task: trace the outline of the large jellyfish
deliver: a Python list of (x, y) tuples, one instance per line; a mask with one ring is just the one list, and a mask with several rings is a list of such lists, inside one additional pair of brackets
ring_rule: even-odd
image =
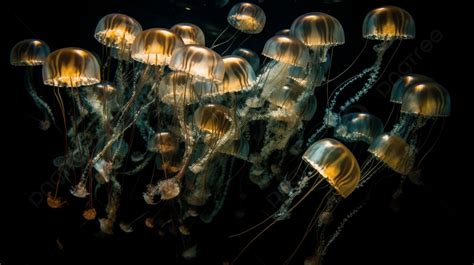
[(170, 28), (170, 31), (174, 32), (179, 36), (180, 36), (183, 41), (185, 45), (197, 45), (204, 46), (205, 44), (205, 37), (203, 31), (197, 26), (193, 24), (189, 23), (179, 23)]
[(117, 13), (113, 13), (105, 16), (100, 20), (96, 27), (94, 36), (99, 42), (108, 47), (117, 49), (122, 52), (129, 49), (134, 41), (136, 37), (142, 30), (141, 25), (134, 19), (126, 15)]

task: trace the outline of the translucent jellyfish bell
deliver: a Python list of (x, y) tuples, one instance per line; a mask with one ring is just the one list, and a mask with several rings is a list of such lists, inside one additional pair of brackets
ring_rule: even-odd
[(366, 113), (348, 113), (350, 114), (343, 115), (339, 124), (336, 128), (335, 133), (336, 137), (350, 142), (355, 141), (362, 141), (370, 144), (374, 138), (383, 133), (384, 126), (382, 121), (377, 117), (373, 115)]
[(160, 28), (153, 28), (141, 32), (136, 38), (132, 45), (131, 54), (132, 59), (150, 65), (168, 65), (175, 50), (176, 50), (184, 46), (184, 44), (180, 37), (174, 33), (166, 29)]
[(428, 82), (413, 85), (405, 91), (402, 101), (401, 112), (404, 113), (416, 115), (420, 115), (426, 117), (444, 117), (450, 115), (451, 107), (451, 99), (448, 91), (441, 85), (435, 82)]
[(43, 83), (47, 85), (58, 87), (76, 87), (92, 85), (100, 82), (100, 69), (99, 64), (96, 58), (92, 53), (80, 48), (63, 48), (53, 52), (47, 57), (42, 69)]
[(395, 82), (392, 88), (390, 99), (390, 101), (396, 103), (401, 104), (403, 96), (408, 87), (409, 87), (416, 84), (427, 82), (433, 82), (433, 79), (430, 78), (423, 75), (415, 74), (410, 74), (401, 77)]
[(220, 55), (208, 48), (195, 45), (186, 45), (175, 52), (172, 57), (169, 66), (172, 70), (185, 72), (199, 79), (212, 81), (220, 83), (224, 77), (224, 64)]
[(271, 38), (267, 41), (262, 52), (263, 55), (277, 61), (292, 65), (303, 67), (307, 65), (310, 60), (308, 48), (300, 41), (294, 37), (278, 35)]
[(178, 148), (178, 144), (176, 139), (171, 133), (167, 132), (159, 132), (161, 133), (156, 133), (151, 140), (149, 145), (149, 149), (154, 152), (157, 152), (163, 154), (176, 152)]
[(270, 95), (267, 100), (273, 105), (280, 107), (290, 112), (294, 112), (294, 108), (295, 108), (299, 98), (305, 90), (305, 87), (301, 86), (296, 82), (290, 79), (284, 86), (276, 87)]
[(161, 81), (159, 87), (159, 94), (160, 98), (165, 104), (172, 105), (188, 105), (193, 104), (199, 102), (200, 97), (212, 94), (212, 87), (209, 83), (201, 82), (192, 77), (193, 76), (183, 72), (169, 72)]
[(310, 48), (320, 46), (337, 46), (345, 43), (344, 31), (339, 21), (335, 18), (327, 14), (318, 12), (313, 12), (302, 15), (293, 21), (291, 28), (291, 35), (297, 38)]
[(254, 71), (250, 64), (246, 60), (241, 57), (237, 56), (227, 56), (223, 57), (225, 72), (224, 78), (222, 82), (218, 87), (218, 92), (221, 94), (236, 92), (247, 90), (253, 86), (256, 80), (256, 76)]
[(337, 140), (326, 138), (316, 142), (307, 149), (302, 158), (306, 162), (312, 167), (319, 172), (340, 195), (345, 198), (353, 192), (357, 186), (360, 180), (360, 169), (357, 161), (351, 151), (345, 146)]
[(193, 24), (189, 23), (180, 23), (175, 25), (169, 30), (175, 33), (179, 36), (180, 36), (183, 41), (185, 45), (199, 45), (204, 46), (205, 44), (205, 37), (203, 31), (197, 26)]
[(404, 175), (408, 174), (411, 170), (413, 166), (414, 158), (414, 153), (411, 147), (407, 144), (405, 140), (398, 136), (393, 134), (385, 133), (375, 138), (368, 150), (372, 155), (381, 161), (394, 171)]
[(105, 16), (100, 20), (96, 27), (94, 37), (102, 44), (108, 47), (119, 49), (126, 49), (130, 48), (136, 37), (142, 30), (141, 25), (134, 19), (126, 15), (117, 13), (113, 13)]
[(260, 65), (260, 57), (253, 51), (249, 49), (243, 48), (237, 48), (232, 52), (232, 56), (233, 55), (239, 56), (245, 59), (252, 67), (255, 73), (256, 73), (259, 71)]
[(43, 65), (46, 59), (50, 52), (49, 46), (44, 42), (40, 40), (34, 39), (27, 39), (19, 42), (14, 45), (11, 51), (10, 56), (10, 63), (15, 66), (32, 66)]
[(401, 8), (393, 6), (380, 7), (369, 12), (366, 16), (363, 23), (363, 37), (368, 39), (379, 40), (411, 39), (415, 37), (416, 30), (414, 21), (411, 15), (405, 10)]
[(233, 6), (229, 12), (227, 19), (228, 23), (233, 27), (245, 33), (252, 34), (256, 34), (261, 33), (263, 29), (266, 21), (266, 17), (264, 11), (258, 6), (254, 4), (248, 3), (238, 3)]
[(206, 132), (214, 136), (221, 136), (228, 132), (231, 128), (235, 120), (231, 110), (226, 107), (222, 105), (216, 104), (207, 104), (200, 107), (195, 111), (194, 116), (194, 120), (195, 124), (201, 131)]

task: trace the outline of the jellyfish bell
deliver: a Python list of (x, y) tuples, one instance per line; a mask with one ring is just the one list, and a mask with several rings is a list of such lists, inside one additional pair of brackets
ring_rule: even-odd
[(66, 202), (62, 199), (58, 197), (54, 196), (53, 195), (51, 192), (48, 192), (47, 195), (47, 205), (51, 208), (55, 209), (60, 208), (62, 208)]
[(162, 180), (158, 183), (159, 193), (161, 197), (162, 200), (168, 200), (172, 199), (176, 197), (180, 194), (181, 190), (181, 189), (178, 182), (173, 178), (169, 178), (169, 179)]
[(219, 94), (238, 92), (248, 90), (253, 86), (256, 80), (256, 76), (254, 71), (250, 64), (246, 60), (238, 56), (232, 55), (223, 57), (224, 66), (225, 72), (223, 80), (221, 84), (219, 84), (217, 90)]
[[(296, 82), (290, 79), (284, 86), (276, 87), (267, 99), (273, 106), (276, 106), (285, 113), (279, 113), (287, 118), (279, 117), (284, 119), (288, 118), (294, 120), (295, 117), (300, 118), (303, 116), (310, 119), (314, 115), (315, 109), (315, 101), (309, 96), (302, 99), (306, 90), (306, 88), (300, 85)], [(305, 116), (305, 112), (308, 112)], [(300, 102), (302, 100), (305, 102)]]
[(222, 105), (216, 104), (207, 104), (200, 107), (195, 111), (194, 116), (194, 122), (197, 127), (200, 131), (205, 132), (209, 134), (213, 137), (221, 137), (230, 131), (234, 126), (235, 118), (231, 110), (226, 107)]
[(197, 26), (193, 24), (189, 23), (179, 23), (170, 28), (170, 31), (174, 32), (179, 36), (180, 36), (183, 41), (185, 45), (197, 45), (204, 46), (205, 44), (205, 37), (203, 31)]
[(293, 21), (290, 34), (310, 48), (323, 47), (328, 47), (341, 45), (345, 43), (344, 31), (339, 21), (335, 18), (327, 14), (319, 12), (313, 12), (302, 15)]
[(228, 13), (227, 20), (230, 25), (238, 30), (248, 34), (257, 34), (263, 31), (266, 21), (266, 17), (264, 11), (258, 6), (254, 4), (242, 2), (234, 5)]
[(112, 48), (123, 50), (130, 48), (136, 37), (142, 30), (141, 25), (133, 18), (123, 14), (116, 13), (112, 13), (105, 16), (100, 20), (96, 27), (94, 36), (97, 41), (106, 46)]
[(403, 95), (407, 89), (408, 88), (413, 85), (421, 83), (430, 82), (434, 82), (434, 80), (430, 78), (423, 75), (417, 74), (409, 74), (401, 77), (395, 82), (392, 88), (391, 92), (390, 101), (394, 103), (401, 104), (402, 104)]
[(223, 61), (220, 55), (208, 48), (195, 45), (187, 45), (182, 47), (174, 52), (169, 65), (170, 69), (183, 72), (203, 81), (211, 81), (219, 83), (223, 81), (225, 69)]
[(45, 61), (42, 70), (43, 84), (58, 87), (76, 87), (93, 85), (99, 83), (100, 83), (100, 69), (99, 64), (96, 58), (92, 53), (80, 48), (62, 48), (49, 54)]
[(414, 150), (407, 144), (405, 140), (398, 136), (394, 134), (384, 133), (375, 138), (370, 146), (368, 150), (374, 157), (381, 161), (390, 168), (396, 172), (406, 176), (412, 169), (414, 161)]
[(163, 28), (154, 28), (143, 31), (138, 34), (133, 43), (131, 49), (131, 58), (137, 61), (149, 65), (159, 65), (164, 66), (169, 64), (172, 56), (175, 51), (184, 46), (182, 39), (175, 33)]
[(150, 142), (149, 149), (154, 152), (157, 152), (163, 154), (172, 153), (177, 151), (178, 149), (178, 144), (176, 138), (169, 132), (159, 132), (161, 133), (156, 133), (153, 137)]
[(370, 11), (366, 16), (363, 23), (363, 37), (368, 39), (377, 40), (396, 40), (411, 39), (415, 38), (416, 29), (415, 27), (415, 23), (411, 15), (404, 9), (394, 6), (384, 6)]
[(251, 50), (246, 48), (237, 48), (232, 52), (232, 56), (233, 55), (239, 56), (245, 59), (252, 67), (255, 73), (256, 73), (259, 71), (260, 67), (260, 58), (258, 55), (258, 54)]
[(382, 121), (377, 117), (368, 113), (350, 113), (343, 115), (335, 130), (335, 136), (340, 139), (350, 142), (357, 141), (361, 141), (365, 142), (369, 144), (378, 136), (383, 133), (384, 125)]
[(96, 217), (97, 213), (95, 209), (96, 208), (91, 208), (84, 210), (84, 211), (82, 215), (84, 219), (89, 220), (87, 221), (94, 220)]
[(50, 53), (50, 49), (48, 45), (44, 41), (36, 39), (27, 39), (19, 42), (15, 44), (11, 50), (10, 55), (10, 64), (14, 66), (34, 66), (43, 65), (47, 57)]
[(405, 92), (402, 101), (401, 112), (406, 114), (417, 115), (428, 118), (435, 117), (445, 117), (450, 115), (451, 107), (451, 99), (448, 91), (441, 85), (435, 82), (427, 82), (425, 83), (421, 83), (410, 86)]
[(321, 176), (325, 178), (334, 189), (344, 198), (348, 197), (356, 188), (360, 180), (360, 169), (357, 161), (352, 153), (348, 148), (338, 141), (330, 138), (325, 138), (316, 142), (307, 149), (302, 158), (306, 162), (317, 171)]
[(174, 71), (167, 74), (161, 81), (159, 85), (158, 93), (162, 102), (169, 105), (188, 105), (198, 103), (202, 97), (214, 95), (216, 93), (215, 89), (211, 83), (202, 81), (193, 77), (193, 76), (184, 72)]
[(291, 36), (285, 36), (279, 35), (271, 38), (266, 42), (262, 53), (264, 56), (272, 59), (276, 61), (291, 65), (297, 66), (304, 67), (309, 63), (310, 59), (308, 48), (299, 40)]

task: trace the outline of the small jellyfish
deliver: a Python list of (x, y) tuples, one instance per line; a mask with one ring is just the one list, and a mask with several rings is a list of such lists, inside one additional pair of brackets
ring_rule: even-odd
[(113, 13), (105, 16), (100, 20), (96, 27), (94, 36), (97, 41), (106, 46), (112, 48), (118, 49), (122, 51), (130, 48), (136, 37), (142, 30), (141, 25), (133, 18), (126, 15), (117, 13)]
[(384, 126), (381, 120), (377, 117), (368, 113), (348, 113), (350, 114), (343, 115), (340, 120), (338, 125), (335, 130), (335, 136), (340, 139), (350, 142), (357, 141), (361, 141), (365, 142), (369, 144), (373, 141), (373, 139), (383, 133)]
[(414, 161), (414, 150), (407, 144), (405, 140), (398, 136), (393, 134), (384, 133), (373, 140), (373, 141), (368, 150), (372, 155), (394, 171), (403, 175), (407, 175), (412, 170)]
[(131, 48), (131, 58), (137, 61), (149, 65), (168, 65), (174, 52), (185, 45), (184, 44), (181, 38), (173, 32), (162, 28), (153, 28), (141, 32), (135, 39)]
[(156, 133), (153, 137), (150, 142), (149, 149), (154, 152), (157, 152), (163, 154), (171, 153), (176, 152), (178, 148), (178, 144), (176, 138), (169, 132), (159, 132), (161, 133)]
[(230, 25), (238, 30), (248, 34), (256, 34), (261, 33), (265, 25), (266, 17), (264, 11), (258, 6), (254, 4), (248, 3), (237, 3), (232, 7), (227, 16), (227, 20)]
[(222, 82), (224, 75), (224, 64), (221, 56), (209, 48), (193, 45), (187, 45), (175, 51), (171, 59), (169, 66), (173, 71), (180, 71), (191, 75), (196, 78), (208, 81)]
[(10, 53), (10, 61), (11, 65), (18, 66), (34, 66), (43, 65), (47, 57), (50, 53), (50, 49), (48, 45), (44, 41), (35, 39), (27, 39), (19, 42), (15, 44)]
[(87, 221), (94, 220), (96, 217), (97, 213), (95, 209), (96, 208), (91, 208), (84, 210), (84, 211), (82, 215), (84, 219), (89, 220)]
[(179, 195), (181, 190), (178, 182), (173, 178), (168, 178), (170, 179), (161, 180), (158, 184), (158, 190), (162, 200), (169, 200), (174, 198)]
[(113, 226), (114, 222), (110, 219), (106, 218), (99, 218), (100, 229), (102, 233), (109, 234), (107, 235), (112, 235), (113, 233)]
[(224, 56), (223, 59), (225, 72), (223, 80), (221, 84), (219, 84), (217, 90), (219, 94), (238, 92), (248, 90), (253, 86), (256, 80), (255, 72), (249, 63), (244, 59), (238, 56)]
[(394, 103), (401, 104), (402, 104), (402, 102), (403, 96), (408, 87), (409, 87), (416, 84), (428, 82), (433, 82), (433, 79), (430, 78), (423, 75), (415, 74), (409, 74), (399, 78), (394, 84), (391, 91), (390, 101)]
[(128, 233), (132, 233), (134, 231), (133, 227), (129, 224), (121, 222), (119, 225), (120, 228), (123, 232)]
[(72, 195), (78, 198), (85, 198), (90, 194), (87, 190), (86, 184), (82, 181), (80, 182), (74, 186), (73, 187), (70, 191)]
[(145, 226), (151, 229), (155, 227), (155, 219), (151, 217), (149, 217), (145, 219)]
[(291, 26), (291, 35), (303, 42), (307, 46), (310, 48), (325, 47), (337, 46), (345, 43), (344, 31), (339, 21), (335, 18), (327, 14), (318, 12), (312, 12), (302, 15), (296, 19), (295, 19)]
[(183, 235), (190, 235), (190, 232), (188, 227), (184, 225), (180, 225), (178, 228), (179, 232)]
[(185, 45), (197, 45), (204, 46), (205, 44), (205, 37), (203, 31), (197, 26), (193, 24), (189, 23), (179, 23), (170, 28), (170, 31), (174, 32), (179, 36), (180, 36), (183, 41)]
[(66, 202), (62, 199), (58, 197), (54, 196), (53, 195), (51, 192), (48, 192), (47, 195), (47, 205), (51, 208), (55, 209), (60, 208), (64, 207), (63, 206)]
[(260, 58), (258, 55), (258, 54), (251, 50), (246, 48), (237, 48), (232, 52), (232, 56), (233, 55), (239, 56), (245, 59), (252, 67), (255, 73), (256, 73), (259, 71), (260, 67)]
[(418, 115), (429, 118), (434, 117), (445, 117), (450, 115), (451, 107), (451, 99), (448, 91), (441, 85), (435, 82), (427, 82), (413, 85), (411, 87), (407, 88), (403, 96), (401, 110), (402, 113), (414, 115)]
[(291, 65), (297, 66), (304, 67), (308, 64), (310, 60), (308, 48), (299, 40), (293, 37), (289, 36), (283, 36), (279, 35), (271, 38), (267, 41), (262, 52), (263, 55), (272, 59), (276, 61)]
[(384, 6), (370, 11), (366, 16), (363, 23), (363, 37), (368, 39), (381, 40), (410, 39), (414, 39), (416, 31), (415, 23), (411, 15), (404, 9), (394, 6)]
[(80, 48), (64, 48), (57, 50), (48, 55), (42, 69), (43, 80), (43, 84), (58, 87), (76, 87), (93, 85), (99, 83), (100, 83), (100, 69), (99, 64), (96, 58), (92, 53)]

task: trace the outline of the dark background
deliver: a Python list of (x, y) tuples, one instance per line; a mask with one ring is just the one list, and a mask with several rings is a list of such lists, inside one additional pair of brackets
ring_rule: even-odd
[[(251, 185), (246, 186), (247, 197), (241, 200), (239, 190), (231, 189), (223, 211), (216, 218), (212, 225), (194, 223), (192, 239), (167, 235), (161, 238), (157, 232), (140, 228), (133, 234), (118, 233), (112, 237), (97, 237), (98, 225), (84, 225), (81, 215), (82, 207), (71, 198), (69, 207), (59, 210), (50, 210), (40, 198), (31, 199), (33, 195), (48, 189), (49, 177), (54, 169), (51, 160), (61, 153), (61, 135), (57, 132), (39, 130), (37, 121), (33, 117), (40, 117), (23, 87), (24, 69), (12, 67), (8, 62), (9, 50), (17, 41), (27, 38), (39, 38), (47, 42), (52, 50), (69, 46), (78, 46), (100, 53), (101, 47), (93, 38), (94, 27), (102, 16), (114, 12), (125, 13), (137, 19), (145, 29), (152, 27), (170, 27), (179, 22), (191, 22), (201, 27), (205, 33), (208, 43), (227, 25), (225, 18), (234, 1), (219, 9), (212, 0), (189, 1), (179, 0), (132, 1), (128, 0), (98, 1), (36, 2), (11, 1), (3, 11), (3, 38), (2, 61), (4, 65), (2, 91), (2, 158), (1, 189), (0, 264), (71, 264), (102, 261), (105, 265), (130, 259), (133, 264), (189, 264), (178, 258), (183, 248), (198, 241), (199, 257), (193, 264), (221, 264), (232, 259), (257, 231), (233, 240), (226, 239), (227, 235), (240, 231), (266, 217), (273, 211), (268, 198), (270, 191), (261, 192)], [(264, 32), (250, 39), (244, 46), (260, 52), (266, 39), (280, 29), (288, 28), (296, 17), (307, 12), (316, 11), (326, 12), (338, 18), (345, 30), (346, 44), (334, 50), (333, 72), (338, 73), (347, 67), (363, 46), (364, 41), (361, 37), (361, 24), (366, 13), (372, 9), (386, 4), (397, 5), (409, 11), (416, 21), (417, 39), (403, 42), (381, 81), (386, 81), (395, 76), (402, 62), (407, 58), (415, 58), (410, 65), (414, 72), (433, 77), (448, 89), (452, 98), (452, 115), (444, 121), (443, 131), (437, 122), (432, 137), (442, 134), (438, 143), (421, 166), (424, 185), (418, 187), (408, 182), (397, 212), (392, 209), (390, 199), (399, 177), (389, 176), (378, 181), (368, 205), (348, 223), (344, 231), (328, 252), (325, 260), (327, 264), (473, 264), (472, 226), (472, 139), (472, 94), (471, 51), (469, 17), (462, 11), (468, 8), (457, 1), (420, 2), (416, 1), (277, 1), (265, 0), (258, 4), (266, 11), (267, 22)], [(294, 213), (293, 219), (278, 223), (245, 252), (239, 264), (281, 264), (293, 251), (317, 205), (317, 198), (311, 198)], [(391, 108), (381, 85), (361, 101), (369, 111), (386, 118)], [(294, 260), (294, 264), (302, 264), (302, 260), (314, 250), (314, 239), (310, 236)], [(346, 77), (372, 62), (373, 58), (371, 41), (363, 56)], [(129, 221), (147, 209), (125, 204), (124, 208), (130, 212)], [(441, 41), (431, 41), (431, 48), (421, 47), (423, 41), (430, 41), (434, 32), (441, 32)], [(138, 186), (133, 199), (140, 206), (142, 186)], [(247, 214), (238, 220), (233, 213), (240, 208)], [(51, 95), (49, 88), (40, 86), (39, 92)], [(315, 119), (321, 118), (321, 109)]]

